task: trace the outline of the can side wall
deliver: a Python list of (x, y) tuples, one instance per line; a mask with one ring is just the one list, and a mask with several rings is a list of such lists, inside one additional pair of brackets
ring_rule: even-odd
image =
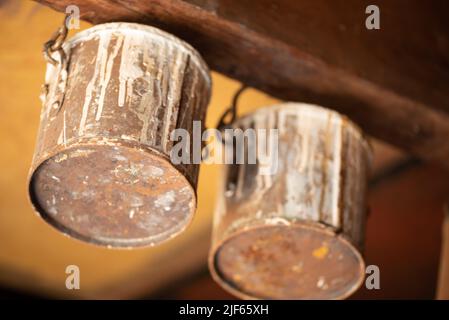
[[(149, 30), (133, 30), (108, 28), (98, 33), (88, 34), (85, 39), (79, 37), (66, 48), (66, 54), (70, 59), (67, 70), (48, 65), (39, 132), (32, 170), (49, 157), (79, 141), (92, 139), (92, 144), (111, 141), (122, 141), (150, 148), (168, 159), (174, 142), (170, 140), (170, 133), (175, 129), (185, 129), (190, 132), (193, 120), (204, 120), (206, 109), (210, 94), (210, 79), (206, 65), (191, 62), (196, 59), (180, 42), (162, 38), (164, 33), (158, 33), (156, 38)], [(185, 174), (192, 185), (196, 187), (199, 165), (177, 165), (177, 169)]]
[(234, 234), (255, 226), (298, 223), (309, 224), (314, 227), (328, 228), (343, 235), (359, 250), (363, 249), (365, 214), (366, 185), (370, 151), (359, 129), (344, 117), (335, 112), (310, 105), (290, 103), (258, 110), (254, 113), (239, 120), (236, 125), (243, 130), (248, 128), (259, 129), (278, 129), (279, 138), (278, 149), (278, 170), (272, 175), (260, 175), (258, 165), (253, 164), (231, 165), (223, 166), (223, 182), (220, 187), (222, 196), (217, 206), (214, 218), (213, 248), (217, 248), (220, 244)]

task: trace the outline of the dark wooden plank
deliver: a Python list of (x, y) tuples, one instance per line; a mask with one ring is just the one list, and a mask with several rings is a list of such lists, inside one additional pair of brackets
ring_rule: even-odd
[(188, 41), (201, 52), (211, 68), (282, 99), (317, 103), (344, 113), (362, 126), (367, 133), (389, 142), (425, 159), (440, 162), (449, 167), (449, 145), (446, 141), (449, 134), (449, 26), (446, 18), (449, 11), (449, 2), (443, 0), (423, 1), (398, 0), (392, 1), (375, 1), (381, 11), (381, 30), (369, 30), (365, 28), (365, 8), (371, 1), (341, 0), (330, 1), (282, 0), (273, 1), (265, 0), (242, 1), (238, 0), (156, 0), (152, 1), (124, 0), (37, 0), (62, 12), (69, 3), (79, 5), (83, 19), (96, 24), (109, 21), (132, 21), (158, 26)]

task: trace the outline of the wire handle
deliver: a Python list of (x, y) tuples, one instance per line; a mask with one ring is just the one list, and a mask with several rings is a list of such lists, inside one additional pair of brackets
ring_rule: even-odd
[[(232, 123), (236, 120), (237, 116), (237, 108), (238, 100), (241, 95), (241, 94), (249, 87), (243, 84), (239, 89), (234, 95), (231, 106), (224, 112), (219, 121), (217, 125), (217, 129), (221, 131), (226, 128), (231, 126)], [(226, 122), (226, 118), (230, 115), (230, 120)]]
[[(63, 48), (63, 45), (68, 33), (70, 19), (72, 18), (72, 13), (67, 13), (65, 17), (62, 25), (58, 28), (47, 42), (45, 42), (43, 50), (44, 57), (46, 61), (59, 69), (57, 81), (59, 82), (58, 89), (59, 92), (56, 96), (56, 90), (51, 98), (55, 98), (50, 104), (56, 106), (58, 113), (61, 109), (65, 98), (65, 88), (67, 83), (68, 73), (68, 61), (70, 58), (66, 54)], [(45, 105), (49, 91), (49, 83), (45, 83), (42, 88), (41, 99)], [(59, 53), (60, 61), (56, 60), (52, 55), (55, 51)]]

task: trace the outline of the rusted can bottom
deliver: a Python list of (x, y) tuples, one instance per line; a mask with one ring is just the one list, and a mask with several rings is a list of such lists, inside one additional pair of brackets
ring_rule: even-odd
[(39, 165), (34, 171), (30, 180), (30, 197), (37, 211), (47, 222), (66, 234), (78, 239), (96, 244), (117, 247), (130, 247), (154, 245), (173, 237), (185, 229), (193, 217), (196, 204), (195, 192), (188, 180), (162, 156), (148, 150), (118, 144), (116, 145), (76, 145), (56, 154)]
[(358, 251), (345, 239), (329, 229), (303, 224), (283, 225), (255, 227), (235, 234), (225, 240), (210, 255), (209, 264), (213, 277), (229, 292), (241, 298), (248, 299), (341, 299), (345, 298), (358, 289), (364, 278), (364, 262)]

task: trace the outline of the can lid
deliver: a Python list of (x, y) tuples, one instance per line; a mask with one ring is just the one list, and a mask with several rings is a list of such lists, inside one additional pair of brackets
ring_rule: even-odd
[(192, 220), (196, 205), (196, 197), (195, 192), (189, 181), (170, 162), (159, 155), (148, 151), (121, 145), (78, 145), (62, 151), (41, 163), (33, 173), (29, 185), (30, 197), (35, 208), (42, 217), (50, 224), (67, 235), (94, 244), (115, 247), (131, 247), (156, 245), (175, 236), (184, 230)]
[(345, 298), (358, 289), (364, 278), (364, 262), (358, 251), (345, 239), (327, 228), (319, 228), (304, 224), (296, 224), (288, 226), (283, 225), (255, 227), (238, 233), (230, 237), (218, 246), (210, 255), (209, 266), (215, 279), (227, 290), (238, 297), (254, 299), (338, 299)]

